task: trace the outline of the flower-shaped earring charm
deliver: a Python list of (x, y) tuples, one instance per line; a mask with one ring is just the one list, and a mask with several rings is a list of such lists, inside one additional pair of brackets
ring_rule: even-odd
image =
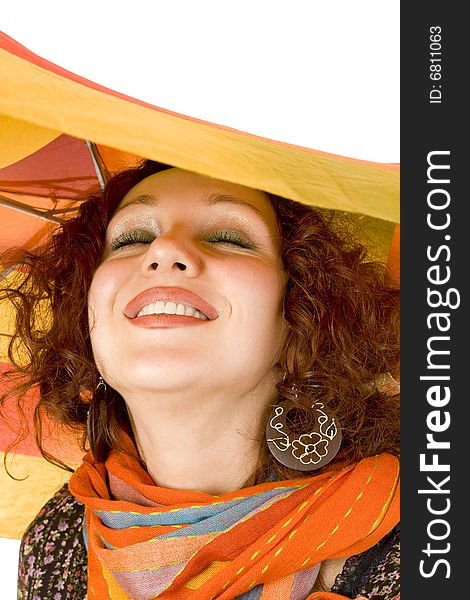
[(305, 433), (294, 433), (287, 424), (287, 414), (289, 410), (294, 409), (298, 410), (297, 406), (287, 400), (282, 403), (274, 406), (268, 420), (266, 428), (266, 437), (269, 450), (277, 461), (290, 468), (301, 471), (313, 471), (326, 465), (335, 457), (340, 448), (342, 436), (340, 426), (335, 415), (326, 409), (323, 403), (317, 402), (312, 405), (315, 417), (315, 423), (312, 431)]

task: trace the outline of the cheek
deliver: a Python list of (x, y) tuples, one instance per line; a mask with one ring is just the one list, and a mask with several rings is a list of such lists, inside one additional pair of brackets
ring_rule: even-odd
[(285, 272), (275, 265), (269, 265), (269, 268), (256, 269), (251, 275), (250, 280), (250, 285), (247, 286), (248, 293), (253, 295), (261, 305), (263, 305), (271, 315), (278, 316), (282, 311), (283, 302), (286, 284), (286, 276)]
[(115, 270), (111, 269), (106, 264), (100, 266), (96, 271), (91, 284), (88, 296), (88, 314), (90, 329), (93, 336), (93, 330), (101, 321), (106, 315), (107, 311), (112, 307), (112, 300), (116, 284), (116, 275)]
[(287, 277), (284, 271), (275, 264), (267, 264), (254, 261), (249, 267), (245, 265), (234, 266), (230, 271), (231, 276), (229, 280), (231, 289), (227, 291), (227, 295), (232, 305), (233, 310), (241, 311), (242, 315), (249, 321), (253, 322), (256, 328), (277, 325), (282, 322), (282, 309)]

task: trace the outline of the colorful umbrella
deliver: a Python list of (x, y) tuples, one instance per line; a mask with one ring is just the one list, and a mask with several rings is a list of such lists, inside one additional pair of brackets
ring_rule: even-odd
[[(90, 190), (102, 184), (110, 174), (145, 157), (221, 179), (261, 189), (305, 203), (353, 213), (363, 229), (373, 256), (388, 259), (398, 277), (399, 166), (352, 159), (261, 137), (159, 108), (84, 79), (34, 54), (4, 34), (0, 33), (0, 80), (2, 87), (0, 98), (0, 251), (14, 247), (30, 248), (40, 243), (61, 221), (73, 215), (78, 201)], [(25, 481), (14, 482), (1, 470), (0, 477), (3, 493), (0, 502), (0, 536), (19, 538), (40, 507), (67, 478), (67, 474), (45, 463), (29, 437), (17, 448), (11, 471), (19, 477), (30, 475)], [(53, 429), (48, 440), (48, 449), (73, 465), (80, 460), (81, 452), (75, 439)], [(7, 367), (6, 345), (12, 325), (10, 306), (0, 306), (0, 361)], [(11, 429), (4, 425), (0, 430), (0, 451), (4, 452), (12, 438)], [(0, 265), (1, 277), (6, 280), (14, 274), (11, 265)], [(36, 401), (31, 393), (30, 406)], [(9, 413), (14, 419), (12, 406)]]

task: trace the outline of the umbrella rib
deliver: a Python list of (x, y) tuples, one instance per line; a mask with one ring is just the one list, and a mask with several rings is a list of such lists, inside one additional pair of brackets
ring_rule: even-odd
[(70, 208), (56, 209), (52, 210), (47, 213), (50, 215), (69, 214), (76, 212), (78, 212), (79, 208), (77, 207), (68, 207)]
[(91, 157), (97, 177), (102, 190), (104, 190), (105, 186), (105, 179), (104, 174), (101, 169), (97, 156), (97, 152), (96, 148), (94, 144), (88, 140), (84, 140), (90, 153)]
[(14, 271), (19, 265), (19, 263), (16, 263), (6, 268), (1, 272), (0, 273), (0, 280), (6, 279), (10, 273)]
[(5, 197), (0, 194), (0, 205), (4, 206), (11, 209), (27, 214), (31, 215), (44, 220), (59, 224), (63, 224), (63, 220), (57, 218), (46, 214), (25, 204), (19, 202)]

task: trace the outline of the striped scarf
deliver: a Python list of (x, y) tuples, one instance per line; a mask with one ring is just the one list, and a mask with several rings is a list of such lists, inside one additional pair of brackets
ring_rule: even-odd
[[(159, 488), (136, 460), (123, 453), (112, 453), (105, 463), (96, 463), (89, 452), (70, 480), (70, 491), (87, 506), (85, 536), (88, 549), (88, 600), (140, 600), (156, 598), (186, 600), (237, 599), (246, 600), (339, 600), (342, 596), (329, 592), (311, 592), (323, 560), (358, 554), (373, 546), (396, 525), (399, 519), (399, 469), (397, 459), (389, 454), (374, 456), (340, 470), (304, 478), (264, 483), (253, 487), (217, 495), (195, 491)], [(135, 451), (132, 441), (125, 435), (125, 443), (130, 451)]]

